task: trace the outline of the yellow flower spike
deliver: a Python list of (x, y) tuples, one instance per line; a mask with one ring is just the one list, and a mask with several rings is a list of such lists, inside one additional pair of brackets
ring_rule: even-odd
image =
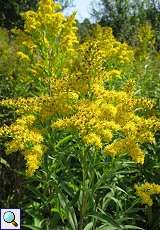
[[(18, 118), (15, 123), (12, 124), (4, 129), (5, 134), (10, 135), (13, 139), (6, 144), (6, 154), (10, 154), (17, 151), (20, 151), (27, 154), (25, 156), (27, 166), (30, 172), (30, 176), (32, 171), (33, 173), (37, 167), (38, 168), (40, 164), (42, 155), (44, 152), (43, 150), (44, 148), (42, 144), (43, 142), (43, 136), (35, 129), (30, 129), (35, 121), (35, 116), (31, 115), (27, 115), (29, 116), (22, 116), (22, 118)], [(32, 148), (30, 151), (30, 146), (32, 146)], [(29, 155), (26, 153), (31, 153)], [(35, 156), (35, 161), (34, 159)]]
[(132, 122), (134, 121), (130, 121), (126, 123), (126, 124), (122, 129), (125, 134), (129, 136), (129, 135), (133, 135), (137, 133), (137, 130), (136, 123)]
[(115, 116), (117, 111), (116, 107), (115, 107), (111, 104), (104, 103), (100, 106), (101, 116), (107, 120), (113, 120), (113, 119)]
[(39, 145), (34, 145), (32, 149), (30, 150), (26, 150), (24, 153), (24, 157), (26, 161), (27, 171), (26, 169), (26, 174), (29, 176), (33, 175), (33, 174), (39, 167), (41, 163), (41, 159), (44, 151), (43, 149), (43, 145), (37, 144)]
[(28, 61), (30, 60), (29, 56), (22, 52), (18, 51), (17, 53), (17, 57), (21, 59), (19, 60), (23, 60)]
[(65, 119), (60, 119), (54, 122), (53, 121), (51, 127), (54, 128), (69, 128), (72, 124), (72, 120), (68, 118), (63, 118)]
[(139, 185), (135, 185), (136, 192), (139, 197), (141, 198), (142, 202), (143, 203), (149, 205), (147, 206), (151, 206), (153, 205), (153, 201), (151, 197), (151, 195), (157, 194), (158, 196), (160, 193), (160, 186), (159, 184), (151, 183), (146, 182), (146, 183)]
[(104, 140), (109, 141), (111, 141), (113, 136), (112, 131), (108, 129), (104, 129), (106, 130), (101, 130), (101, 134)]
[(104, 148), (104, 152), (106, 155), (115, 156), (120, 154), (127, 153), (127, 151), (130, 156), (131, 154), (132, 159), (137, 163), (143, 164), (144, 162), (144, 153), (139, 147), (132, 139), (126, 138), (127, 139), (122, 139), (114, 141), (113, 143), (108, 145)]
[(24, 147), (24, 145), (19, 143), (17, 140), (13, 140), (11, 141), (5, 145), (6, 149), (6, 154), (10, 154), (19, 150), (23, 149)]
[(144, 163), (144, 153), (137, 144), (132, 145), (134, 144), (130, 145), (132, 146), (128, 146), (129, 151), (128, 149), (128, 151), (132, 158), (135, 162), (140, 164), (143, 165)]
[(120, 154), (126, 151), (125, 141), (123, 139), (121, 140), (116, 140), (112, 143), (108, 145), (104, 148), (104, 152), (107, 156), (108, 155), (115, 157), (115, 156)]
[(132, 94), (134, 90), (135, 85), (135, 81), (131, 79), (132, 80), (128, 80), (123, 89), (125, 92)]
[(97, 134), (93, 133), (89, 133), (88, 135), (84, 136), (84, 141), (88, 144), (89, 144), (96, 146), (98, 148), (102, 148), (102, 144), (101, 139)]
[(113, 69), (115, 70), (108, 71), (106, 75), (107, 75), (107, 79), (110, 80), (113, 78), (121, 78), (121, 71), (119, 70)]

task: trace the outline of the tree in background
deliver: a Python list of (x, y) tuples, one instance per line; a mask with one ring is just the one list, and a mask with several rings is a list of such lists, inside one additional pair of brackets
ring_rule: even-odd
[[(21, 12), (31, 10), (36, 10), (37, 8), (38, 0), (9, 0), (3, 1), (5, 0), (0, 0), (0, 27), (4, 27), (8, 29), (10, 29), (16, 26), (17, 27), (23, 28), (23, 20), (20, 14)], [(58, 0), (54, 2), (59, 2), (62, 6), (62, 10), (69, 6), (72, 2), (72, 0)]]
[(20, 15), (20, 12), (29, 10), (30, 9), (36, 9), (38, 0), (33, 1), (31, 0), (8, 0), (6, 1), (0, 0), (0, 25), (1, 27), (5, 27), (8, 29), (10, 29), (14, 27), (14, 26), (18, 26), (19, 27), (23, 26), (23, 21)]
[(88, 18), (86, 18), (80, 23), (77, 19), (78, 34), (81, 42), (85, 41), (85, 40), (91, 36), (92, 31), (95, 26), (95, 24), (92, 24)]
[(145, 21), (149, 21), (156, 32), (157, 47), (159, 46), (160, 36), (159, 25), (160, 27), (160, 2), (155, 0), (141, 0), (143, 1), (136, 0), (134, 1), (130, 0), (101, 0), (99, 10), (98, 10), (94, 7), (92, 11), (92, 14), (102, 26), (107, 26), (112, 27), (114, 35), (119, 39), (122, 41), (128, 40), (133, 46), (135, 42), (133, 38), (136, 28), (145, 23)]

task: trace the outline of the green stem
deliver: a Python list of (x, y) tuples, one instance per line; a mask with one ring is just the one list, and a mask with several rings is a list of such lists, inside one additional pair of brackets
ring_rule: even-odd
[(109, 166), (98, 181), (95, 185), (94, 187), (94, 191), (98, 190), (96, 189), (100, 187), (103, 182), (104, 182), (106, 178), (108, 178), (109, 175), (112, 171), (114, 167), (113, 167), (115, 162), (115, 158), (112, 158), (112, 160)]
[(86, 195), (84, 190), (83, 192), (82, 201), (82, 205), (80, 211), (80, 222), (79, 229), (82, 230), (83, 230), (84, 218), (85, 213), (86, 209), (85, 211), (86, 207)]
[(83, 192), (82, 195), (82, 203), (80, 209), (80, 217), (79, 230), (83, 230), (84, 221), (84, 217), (86, 213), (88, 199), (87, 190), (87, 186), (86, 188), (87, 184), (86, 182), (87, 176), (87, 156), (86, 149), (88, 149), (84, 147), (82, 153), (81, 157), (82, 173), (83, 174), (82, 187)]

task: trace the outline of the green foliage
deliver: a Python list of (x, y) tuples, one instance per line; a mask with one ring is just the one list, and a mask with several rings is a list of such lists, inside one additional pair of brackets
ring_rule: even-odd
[(149, 21), (154, 29), (156, 33), (156, 45), (157, 49), (159, 47), (160, 37), (159, 27), (160, 25), (160, 18), (159, 5), (157, 1), (147, 0), (140, 1), (122, 0), (101, 0), (99, 10), (95, 8), (93, 8), (92, 15), (97, 18), (97, 19), (102, 26), (108, 26), (112, 27), (114, 35), (120, 40), (123, 41), (128, 41), (130, 44), (135, 45), (135, 42), (133, 38), (135, 32), (138, 27), (142, 25), (147, 21)]
[(15, 46), (13, 41), (10, 39), (8, 34), (9, 32), (5, 29), (0, 28), (0, 57), (1, 55), (0, 64), (0, 98), (13, 97), (14, 95), (14, 86), (15, 68), (16, 59), (15, 55), (12, 54), (16, 52), (16, 46)]
[(85, 146), (78, 137), (65, 142), (63, 146), (55, 148), (55, 141), (59, 143), (59, 138), (62, 138), (62, 133), (54, 133), (52, 132), (49, 140), (53, 147), (53, 151), (46, 155), (41, 170), (35, 175), (24, 180), (22, 186), (26, 191), (21, 193), (21, 204), (25, 214), (24, 225), (26, 229), (77, 229), (88, 229), (92, 226), (94, 227), (90, 229), (101, 229), (105, 227), (116, 229), (142, 229), (135, 226), (137, 217), (132, 215), (141, 209), (135, 208), (138, 202), (135, 202), (135, 196), (128, 195), (134, 192), (129, 187), (130, 182), (126, 177), (126, 175), (131, 176), (138, 172), (133, 163), (123, 158), (119, 160), (109, 158), (105, 159), (103, 154), (94, 150), (93, 148)]

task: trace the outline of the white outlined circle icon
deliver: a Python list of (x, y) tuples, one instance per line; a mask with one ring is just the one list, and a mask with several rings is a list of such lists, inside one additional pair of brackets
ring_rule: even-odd
[(6, 211), (3, 215), (3, 219), (6, 223), (10, 223), (16, 227), (18, 226), (17, 222), (15, 220), (15, 214), (11, 211)]

